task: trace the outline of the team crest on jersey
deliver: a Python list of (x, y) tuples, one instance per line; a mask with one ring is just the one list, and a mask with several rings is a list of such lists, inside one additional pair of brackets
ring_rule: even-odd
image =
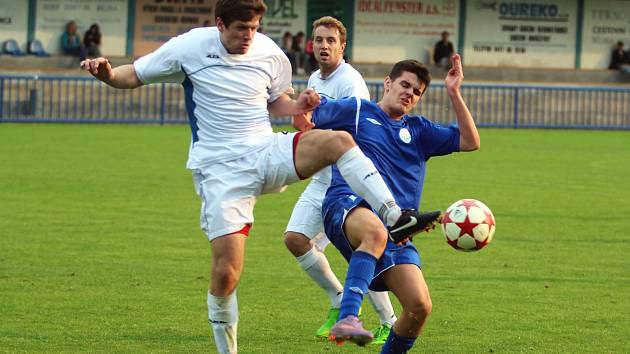
[(409, 130), (406, 128), (402, 128), (399, 132), (399, 137), (403, 142), (407, 144), (411, 142), (411, 136)]

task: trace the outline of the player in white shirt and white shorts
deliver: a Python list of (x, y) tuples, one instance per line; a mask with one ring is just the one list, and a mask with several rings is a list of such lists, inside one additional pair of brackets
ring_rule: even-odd
[[(396, 205), (388, 188), (370, 160), (365, 157), (348, 133), (319, 130), (294, 133), (273, 133), (268, 113), (283, 116), (294, 116), (310, 111), (319, 104), (319, 95), (313, 90), (305, 90), (295, 100), (291, 99), (291, 66), (285, 55), (271, 39), (256, 31), (266, 7), (262, 0), (218, 0), (215, 5), (215, 27), (197, 28), (173, 38), (153, 52), (133, 63), (112, 68), (108, 60), (103, 57), (81, 61), (81, 67), (98, 79), (115, 88), (131, 89), (156, 82), (174, 82), (183, 84), (192, 137), (187, 167), (193, 171), (195, 188), (201, 198), (201, 226), (210, 241), (212, 250), (212, 268), (207, 300), (209, 319), (219, 353), (236, 353), (238, 313), (236, 290), (243, 268), (244, 244), (253, 220), (253, 208), (258, 195), (280, 191), (287, 185), (310, 176), (324, 167), (336, 163), (351, 187), (378, 211), (391, 234), (408, 231), (407, 225), (414, 219)], [(312, 126), (306, 119), (294, 124), (305, 130)]]
[[(330, 243), (324, 232), (321, 207), (326, 192), (331, 182), (331, 167), (326, 167), (312, 176), (312, 180), (300, 197), (295, 206), (285, 232), (285, 243), (287, 247), (296, 258), (300, 266), (329, 296), (331, 303), (326, 322), (316, 332), (316, 337), (327, 338), (331, 327), (337, 322), (343, 287), (331, 268), (322, 250)], [(310, 76), (307, 86), (318, 92), (320, 96), (335, 99), (352, 96), (370, 100), (369, 91), (360, 73), (342, 59), (346, 43), (346, 27), (338, 20), (327, 15), (313, 22), (313, 42), (314, 54), (320, 68)], [(368, 297), (379, 317), (381, 325), (374, 330), (375, 338), (372, 343), (384, 344), (396, 317), (387, 292), (375, 292), (369, 291)]]

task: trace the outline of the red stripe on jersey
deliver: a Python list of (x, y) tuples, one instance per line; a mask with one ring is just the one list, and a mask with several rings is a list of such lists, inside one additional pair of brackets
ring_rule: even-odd
[(301, 131), (299, 132), (298, 132), (294, 135), (292, 147), (293, 153), (293, 158), (294, 166), (297, 176), (302, 180), (306, 179), (307, 177), (302, 176), (298, 171), (296, 165), (296, 151), (298, 142), (300, 137), (303, 132)]

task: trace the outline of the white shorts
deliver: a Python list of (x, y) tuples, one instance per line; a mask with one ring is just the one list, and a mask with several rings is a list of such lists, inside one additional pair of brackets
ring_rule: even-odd
[(295, 205), (291, 216), (287, 226), (285, 232), (295, 232), (300, 233), (312, 240), (321, 252), (326, 247), (329, 241), (325, 235), (321, 210), (322, 203), (329, 185), (316, 180), (312, 180), (299, 198)]
[(293, 141), (296, 133), (276, 133), (270, 140), (266, 147), (260, 150), (242, 157), (232, 160), (216, 162), (193, 171), (193, 179), (196, 193), (201, 197), (201, 210), (200, 223), (209, 240), (238, 231), (254, 221), (253, 210), (256, 201), (256, 197), (262, 194), (282, 192), (286, 186), (299, 180), (295, 167), (293, 157)]

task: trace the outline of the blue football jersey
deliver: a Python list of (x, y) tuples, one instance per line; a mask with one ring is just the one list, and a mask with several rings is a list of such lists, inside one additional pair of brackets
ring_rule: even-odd
[[(374, 164), (390, 189), (396, 201), (401, 208), (418, 208), (422, 193), (426, 163), (430, 157), (449, 154), (459, 150), (459, 129), (455, 124), (446, 127), (432, 122), (422, 116), (405, 116), (399, 120), (391, 119), (376, 103), (352, 97), (336, 100), (323, 99), (319, 107), (314, 111), (312, 120), (316, 128), (323, 129), (343, 130), (351, 134), (362, 151)], [(324, 205), (330, 200), (335, 200), (343, 196), (354, 194), (341, 175), (338, 169), (334, 165), (332, 183), (327, 193)]]

